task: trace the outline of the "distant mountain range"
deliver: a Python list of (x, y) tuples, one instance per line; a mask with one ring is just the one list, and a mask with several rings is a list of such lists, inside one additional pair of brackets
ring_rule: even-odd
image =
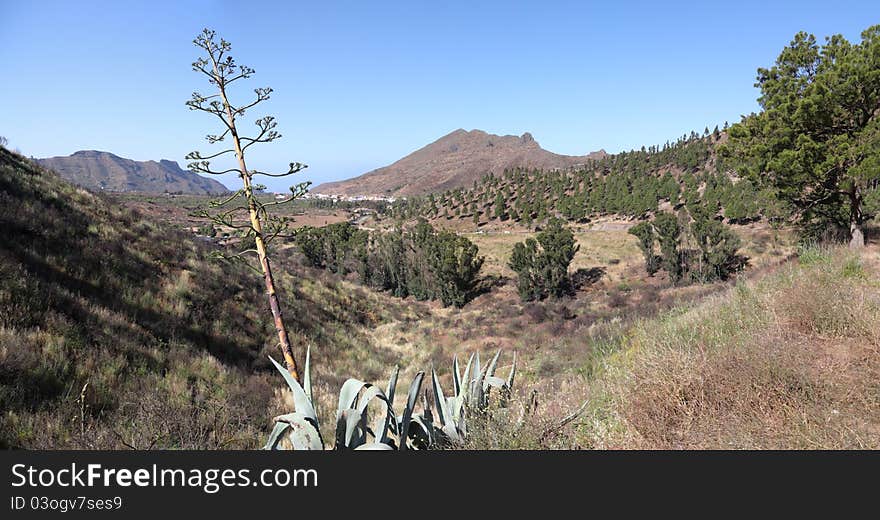
[(136, 161), (120, 157), (108, 152), (88, 150), (77, 152), (69, 156), (55, 157), (37, 160), (41, 166), (54, 170), (63, 178), (68, 181), (94, 191), (139, 192), (160, 193), (214, 194), (225, 193), (229, 191), (224, 185), (219, 182), (180, 168), (177, 162), (168, 160), (152, 161)]
[(459, 129), (389, 165), (347, 180), (322, 184), (310, 190), (315, 193), (351, 196), (358, 195), (397, 196), (417, 195), (462, 187), (471, 187), (474, 182), (489, 172), (500, 174), (506, 169), (517, 167), (548, 169), (570, 167), (606, 156), (604, 149), (582, 156), (571, 156), (556, 154), (541, 148), (531, 134), (498, 136), (479, 130), (468, 131)]

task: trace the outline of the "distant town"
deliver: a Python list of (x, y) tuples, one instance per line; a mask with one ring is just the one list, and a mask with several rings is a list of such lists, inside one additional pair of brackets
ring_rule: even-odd
[[(335, 195), (316, 193), (306, 193), (304, 196), (305, 199), (311, 199), (332, 200), (337, 202), (341, 201), (348, 202), (371, 201), (383, 201), (389, 203), (393, 203), (397, 200), (406, 200), (406, 197), (391, 197), (368, 195), (349, 196), (339, 195)], [(290, 194), (280, 193), (276, 193), (276, 198), (285, 198)]]

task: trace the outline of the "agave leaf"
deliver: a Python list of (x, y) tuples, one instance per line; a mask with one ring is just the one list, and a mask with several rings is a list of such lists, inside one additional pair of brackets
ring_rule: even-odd
[(453, 418), (456, 423), (460, 422), (464, 408), (464, 400), (462, 395), (457, 395), (457, 396), (446, 398), (452, 412)]
[(471, 384), (470, 375), (475, 357), (475, 353), (472, 353), (465, 368), (461, 381), (461, 386), (457, 394), (458, 400), (457, 406), (460, 408), (464, 406), (468, 402), (468, 398), (470, 391)]
[(454, 442), (459, 443), (463, 441), (463, 440), (457, 429), (454, 424), (448, 424), (443, 426), (442, 431), (445, 436), (450, 440)]
[(501, 350), (499, 349), (494, 356), (490, 362), (486, 371), (486, 376), (494, 376), (497, 365), (497, 363), (501, 353)]
[(427, 415), (433, 422), (433, 416), (432, 409), (430, 403), (427, 398), (428, 393), (426, 389), (422, 396), (423, 408), (423, 416)]
[(496, 369), (501, 350), (499, 349), (494, 356), (491, 361), (486, 370), (486, 372), (482, 382), (482, 387), (484, 394), (484, 399), (487, 403), (488, 399), (488, 391), (490, 387), (488, 380), (493, 377)]
[(262, 449), (267, 450), (273, 450), (277, 449), (277, 445), (281, 437), (286, 431), (290, 427), (289, 424), (281, 422), (276, 422), (270, 435), (265, 445)]
[(453, 424), (454, 420), (451, 411), (441, 388), (438, 377), (435, 370), (432, 367), (432, 377), (434, 396), (434, 400), (437, 407), (441, 423), (444, 426), (448, 424)]
[(386, 437), (390, 418), (393, 418), (393, 411), (389, 401), (380, 388), (376, 386), (369, 386), (360, 399), (357, 410), (365, 421), (367, 417), (367, 409), (371, 401), (375, 398), (381, 399), (385, 406), (385, 413), (379, 416), (373, 430), (373, 434), (377, 441), (381, 441)]
[(337, 415), (343, 410), (353, 408), (361, 389), (367, 386), (373, 386), (369, 384), (353, 378), (346, 380), (340, 391), (337, 411)]
[(435, 427), (434, 425), (435, 421), (434, 416), (430, 402), (427, 398), (428, 394), (426, 389), (422, 396), (423, 404), (423, 412), (417, 416), (427, 429), (428, 434), (427, 443), (432, 446), (436, 438), (435, 433)]
[(472, 368), (473, 362), (475, 357), (475, 353), (472, 353), (469, 359), (462, 378), (462, 382), (464, 383), (463, 390), (465, 395), (469, 386), (470, 382), (470, 375)]
[(511, 368), (507, 380), (507, 386), (508, 390), (512, 390), (513, 386), (514, 379), (516, 371), (516, 360), (517, 358), (515, 350), (513, 356), (513, 360)]
[(486, 367), (481, 368), (479, 352), (475, 352), (475, 360), (470, 379), (468, 393), (465, 405), (472, 408), (477, 408), (481, 407), (484, 400), (483, 381), (484, 371)]
[(492, 387), (502, 389), (506, 388), (507, 384), (506, 380), (495, 376), (485, 377), (484, 384), (484, 388)]
[[(389, 427), (392, 427), (396, 426), (396, 415), (394, 411), (393, 406), (397, 383), (400, 369), (398, 364), (395, 368), (390, 379), (385, 393), (387, 398), (388, 412), (384, 419), (385, 423), (382, 429), (382, 434), (379, 438), (382, 443), (389, 441), (388, 436)], [(374, 432), (377, 430), (374, 427)]]
[(448, 403), (453, 415), (453, 423), (458, 430), (464, 434), (466, 430), (466, 415), (463, 400), (459, 397), (451, 397), (447, 399)]
[(394, 420), (393, 410), (388, 406), (386, 413), (377, 417), (373, 429), (375, 438), (380, 442), (389, 442), (388, 432), (389, 433), (390, 426)]
[(432, 432), (432, 428), (429, 426), (433, 424), (431, 419), (420, 414), (412, 415), (411, 421), (414, 424), (425, 432), (425, 433), (430, 435)]
[(460, 394), (461, 390), (461, 376), (458, 362), (457, 353), (453, 358), (453, 380), (454, 386), (453, 391), (456, 396)]
[(471, 381), (477, 381), (481, 378), (482, 372), (480, 366), (480, 358), (478, 350), (475, 354), (475, 361), (472, 374)]
[(475, 361), (469, 385), (468, 398), (468, 404), (472, 407), (479, 407), (483, 401), (482, 379), (483, 375), (483, 369), (481, 369), (480, 356), (478, 350), (475, 354)]
[(303, 387), (304, 391), (310, 402), (314, 402), (313, 399), (310, 371), (310, 344), (307, 348), (305, 360), (303, 380)]
[(350, 408), (341, 410), (337, 417), (336, 440), (336, 449), (349, 448), (353, 448), (362, 443), (361, 438), (357, 431), (362, 421), (362, 416), (357, 410)]
[(432, 420), (428, 417), (424, 417), (420, 415), (414, 415), (412, 418), (412, 423), (415, 427), (411, 436), (415, 439), (420, 439), (426, 448), (432, 446), (434, 443), (434, 429)]
[(323, 440), (317, 427), (317, 423), (300, 412), (295, 412), (275, 417), (276, 425), (281, 424), (288, 426), (285, 432), (287, 438), (293, 446), (294, 450), (323, 450), (324, 446)]
[(394, 448), (388, 444), (379, 442), (375, 442), (373, 443), (369, 443), (363, 444), (355, 448), (355, 450), (393, 450)]
[(388, 404), (388, 399), (382, 390), (378, 386), (370, 385), (366, 385), (367, 389), (360, 398), (357, 405), (357, 409), (359, 413), (364, 414), (368, 408), (369, 404), (374, 398), (378, 398), (385, 403), (387, 409)]
[(387, 397), (388, 402), (393, 405), (400, 368), (398, 364), (394, 370), (389, 380), (385, 393)]
[(300, 412), (307, 417), (313, 420), (317, 423), (317, 415), (311, 401), (301, 386), (291, 375), (287, 369), (283, 367), (270, 356), (269, 357), (270, 360), (282, 375), (293, 393), (293, 398), (296, 412)]
[(424, 376), (424, 371), (419, 371), (414, 378), (410, 385), (406, 406), (400, 420), (398, 433), (399, 437), (399, 449), (403, 450), (407, 449), (407, 440), (409, 433), (410, 424), (416, 402), (418, 398)]

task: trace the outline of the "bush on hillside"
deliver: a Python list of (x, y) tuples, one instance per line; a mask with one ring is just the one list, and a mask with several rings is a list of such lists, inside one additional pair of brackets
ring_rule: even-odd
[(553, 219), (545, 230), (540, 232), (536, 237), (514, 245), (513, 251), (508, 265), (518, 276), (518, 291), (523, 301), (542, 299), (551, 296), (563, 296), (571, 291), (571, 281), (568, 271), (569, 266), (579, 248), (571, 231), (559, 219)]
[(339, 223), (319, 228), (307, 227), (297, 232), (296, 242), (309, 265), (343, 275), (356, 271), (362, 284), (381, 290), (388, 291), (399, 297), (412, 296), (418, 300), (439, 300), (446, 306), (462, 307), (475, 296), (483, 260), (478, 254), (478, 247), (468, 239), (448, 231), (438, 232), (423, 219), (410, 229), (400, 228), (385, 232), (369, 232), (358, 229), (348, 223)]
[[(673, 285), (684, 279), (691, 282), (704, 282), (727, 279), (733, 273), (743, 268), (747, 259), (737, 253), (742, 243), (738, 236), (727, 226), (715, 218), (712, 210), (698, 204), (688, 210), (684, 210), (677, 215), (670, 213), (660, 213), (653, 221), (640, 223), (630, 229), (629, 233), (639, 238), (639, 247), (645, 259), (645, 268), (650, 276), (662, 269), (666, 271)], [(659, 245), (660, 254), (656, 253), (655, 243)], [(682, 247), (688, 245), (696, 246), (690, 249)], [(685, 226), (679, 221), (685, 221)]]

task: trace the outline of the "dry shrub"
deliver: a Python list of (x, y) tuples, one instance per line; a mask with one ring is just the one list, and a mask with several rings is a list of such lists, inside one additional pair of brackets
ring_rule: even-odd
[(802, 441), (792, 437), (789, 428), (813, 414), (813, 409), (824, 397), (824, 385), (806, 371), (814, 354), (807, 346), (787, 343), (779, 338), (769, 338), (766, 344), (752, 343), (741, 348), (729, 348), (718, 351), (666, 352), (652, 359), (644, 359), (635, 367), (631, 377), (638, 385), (625, 390), (627, 405), (623, 412), (626, 420), (638, 433), (645, 447), (668, 448), (770, 448), (796, 445)]
[(795, 330), (802, 333), (836, 337), (860, 337), (869, 340), (877, 340), (879, 332), (877, 326), (880, 321), (880, 297), (875, 287), (866, 286), (861, 277), (850, 274), (858, 271), (851, 257), (830, 265), (822, 265), (810, 270), (811, 276), (797, 278), (786, 292), (786, 296), (778, 300), (778, 311), (781, 319), (785, 320)]
[(615, 288), (608, 291), (608, 304), (609, 308), (614, 309), (618, 309), (626, 306), (627, 302), (627, 296), (621, 291)]
[(539, 383), (517, 393), (505, 408), (492, 407), (488, 414), (471, 418), (468, 422), (466, 443), (458, 448), (472, 450), (491, 450), (582, 449), (575, 432), (583, 419), (583, 400), (586, 390), (583, 380), (577, 378), (561, 380), (544, 379)]
[(548, 319), (548, 315), (547, 310), (544, 304), (540, 303), (529, 303), (523, 306), (523, 314), (533, 323), (541, 323)]
[(866, 277), (851, 276), (850, 255), (836, 249), (826, 262), (787, 269), (758, 281), (742, 284), (687, 311), (674, 311), (659, 319), (642, 321), (632, 329), (625, 350), (610, 357), (604, 375), (594, 382), (593, 420), (583, 432), (589, 445), (648, 448), (880, 448), (880, 386), (876, 383), (880, 368), (880, 313), (875, 284)]

